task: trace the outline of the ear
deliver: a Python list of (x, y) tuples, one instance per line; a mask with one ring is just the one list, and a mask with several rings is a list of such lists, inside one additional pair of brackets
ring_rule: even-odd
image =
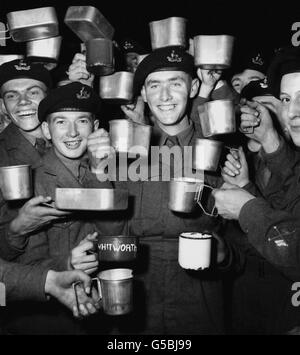
[(7, 113), (6, 107), (4, 103), (4, 101), (1, 97), (0, 99), (0, 103), (2, 112), (9, 116), (8, 111)]
[(197, 94), (199, 90), (199, 87), (200, 83), (198, 78), (196, 78), (192, 80), (190, 92), (190, 96), (189, 96), (190, 98), (194, 98)]
[(45, 137), (49, 140), (51, 140), (52, 137), (51, 136), (50, 129), (49, 131), (49, 126), (48, 122), (44, 121), (43, 123), (42, 121), (41, 129), (42, 127), (42, 131)]
[(99, 124), (100, 124), (98, 119), (95, 119), (94, 122), (94, 131), (98, 130), (99, 126)]
[(144, 84), (141, 91), (141, 94), (144, 101), (145, 102), (147, 103), (146, 92)]

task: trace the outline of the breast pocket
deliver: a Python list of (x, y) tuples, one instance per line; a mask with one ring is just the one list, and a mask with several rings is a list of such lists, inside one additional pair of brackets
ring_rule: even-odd
[(146, 181), (140, 183), (135, 195), (135, 207), (134, 216), (130, 224), (130, 230), (135, 234), (142, 236), (162, 235), (164, 229), (163, 218), (163, 209), (167, 207), (164, 202), (167, 185), (162, 182)]

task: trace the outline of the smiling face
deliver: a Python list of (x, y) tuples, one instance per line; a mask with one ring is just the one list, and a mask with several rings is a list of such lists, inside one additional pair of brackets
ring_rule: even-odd
[(160, 71), (158, 72), (154, 72), (149, 74), (146, 79), (142, 91), (142, 95), (145, 102), (147, 102), (151, 111), (158, 123), (161, 127), (176, 126), (180, 127), (181, 121), (185, 119), (188, 100), (196, 95), (199, 85), (199, 81), (196, 79), (192, 80), (189, 74), (181, 71)]
[(260, 80), (265, 78), (265, 75), (261, 72), (255, 70), (249, 69), (247, 69), (242, 72), (234, 75), (231, 80), (232, 87), (234, 88), (236, 92), (241, 93), (242, 89), (250, 82), (256, 80)]
[(43, 132), (46, 138), (50, 140), (51, 139), (55, 151), (58, 156), (62, 156), (71, 159), (79, 159), (85, 154), (87, 147), (87, 138), (93, 131), (93, 130), (98, 128), (98, 121), (93, 119), (93, 115), (87, 112), (71, 111), (62, 111), (49, 114), (47, 117), (47, 122), (43, 122), (42, 127)]
[(281, 80), (280, 95), (280, 99), (282, 103), (282, 118), (284, 122), (285, 126), (289, 133), (293, 141), (296, 146), (300, 147), (300, 73), (291, 73), (283, 76)]
[(46, 95), (46, 91), (47, 89), (44, 83), (33, 79), (25, 78), (17, 79), (10, 80), (3, 84), (1, 88), (2, 106), (3, 111), (10, 117), (12, 122), (20, 129), (27, 132), (35, 130), (40, 124), (38, 117), (38, 106), (40, 102)]

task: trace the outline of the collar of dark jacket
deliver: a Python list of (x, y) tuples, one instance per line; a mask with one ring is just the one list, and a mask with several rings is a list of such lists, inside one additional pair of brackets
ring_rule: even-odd
[[(191, 144), (190, 143), (194, 133), (194, 127), (193, 123), (190, 119), (189, 122), (189, 126), (184, 130), (178, 134), (177, 135), (178, 140), (181, 147), (187, 146)], [(153, 130), (153, 134), (155, 138), (155, 143), (160, 146), (161, 146), (165, 145), (167, 138), (168, 140), (169, 135), (165, 132), (158, 126), (156, 122), (154, 124)]]
[(17, 151), (13, 156), (18, 156), (18, 160), (23, 161), (32, 166), (32, 168), (36, 168), (40, 166), (42, 161), (40, 156), (38, 152), (30, 142), (23, 136), (19, 130), (14, 124), (10, 124), (0, 135), (0, 141), (2, 140), (4, 143), (6, 151)]
[[(56, 183), (57, 187), (79, 188), (82, 187), (80, 183), (67, 167), (65, 166), (55, 153), (53, 147), (48, 151), (43, 158), (43, 169), (46, 174), (51, 175), (56, 177)], [(81, 165), (88, 170), (89, 166), (88, 164), (88, 160), (87, 156), (84, 156), (81, 161)]]

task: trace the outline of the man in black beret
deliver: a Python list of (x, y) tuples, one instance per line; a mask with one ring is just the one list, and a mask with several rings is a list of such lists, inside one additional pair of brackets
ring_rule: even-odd
[[(87, 145), (93, 146), (93, 132), (95, 133), (97, 142), (97, 161), (105, 158), (111, 153), (110, 140), (107, 132), (102, 129), (98, 130), (99, 122), (97, 118), (101, 105), (101, 100), (91, 87), (78, 82), (74, 82), (52, 90), (40, 103), (37, 115), (42, 123), (42, 130), (45, 137), (52, 142), (52, 146), (43, 157), (43, 165), (35, 170), (34, 191), (36, 196), (48, 196), (55, 211), (55, 200), (56, 188), (113, 188), (109, 181), (100, 182), (92, 171), (93, 163), (89, 161), (87, 154)], [(24, 264), (34, 264), (39, 263), (60, 271), (78, 269), (90, 274), (96, 271), (98, 267), (98, 261), (96, 255), (87, 252), (93, 250), (96, 232), (116, 235), (120, 234), (123, 227), (123, 221), (105, 220), (105, 216), (91, 212), (87, 215), (65, 213), (65, 219), (42, 227), (38, 232), (28, 233), (27, 238), (27, 244), (24, 252), (17, 260)], [(85, 332), (81, 325), (65, 314), (59, 305), (52, 304), (52, 308), (37, 306), (39, 314), (35, 324), (31, 324), (25, 313), (21, 310), (15, 311), (11, 321), (6, 327), (19, 334), (53, 333), (58, 334), (81, 334)], [(59, 325), (53, 326), (49, 313), (55, 314), (60, 320)], [(31, 317), (37, 314), (33, 304)], [(99, 166), (96, 173), (100, 173)]]
[[(119, 331), (126, 333), (149, 334), (220, 334), (224, 332), (223, 323), (223, 305), (221, 281), (212, 269), (206, 271), (207, 279), (202, 272), (186, 270), (178, 265), (178, 237), (183, 231), (196, 232), (211, 231), (216, 237), (216, 254), (212, 261), (215, 266), (225, 269), (230, 266), (235, 254), (231, 248), (217, 235), (220, 230), (220, 220), (205, 214), (199, 208), (190, 214), (174, 213), (168, 206), (170, 177), (175, 175), (175, 169), (179, 174), (180, 161), (174, 158), (174, 162), (159, 165), (161, 170), (159, 176), (152, 172), (153, 160), (147, 181), (132, 181), (120, 182), (121, 186), (125, 185), (129, 190), (130, 195), (134, 196), (132, 208), (129, 217), (129, 229), (131, 234), (139, 237), (140, 258), (135, 268), (135, 277), (139, 286), (135, 290), (135, 303), (133, 313), (124, 320), (124, 324), (119, 320)], [(173, 46), (158, 49), (149, 54), (139, 65), (135, 73), (134, 88), (137, 95), (141, 92), (143, 99), (148, 105), (153, 116), (152, 148), (174, 149), (181, 152), (192, 146), (201, 134), (200, 125), (191, 121), (187, 112), (189, 101), (198, 93), (199, 81), (195, 76), (193, 57), (180, 47)], [(220, 186), (220, 178), (205, 174), (205, 180), (209, 185)], [(165, 169), (169, 169), (169, 179), (162, 175)], [(190, 165), (187, 160), (182, 159), (183, 164)]]
[(232, 87), (240, 94), (244, 86), (246, 86), (250, 81), (257, 80), (261, 80), (265, 78), (268, 66), (267, 56), (260, 50), (253, 48), (241, 52), (243, 53), (237, 52), (237, 56), (236, 61), (230, 70), (231, 82)]
[(142, 55), (147, 53), (145, 49), (136, 41), (133, 39), (129, 38), (125, 38), (120, 41), (120, 44), (121, 50), (124, 56), (125, 62), (126, 70), (134, 73), (135, 72), (138, 65), (138, 55)]
[[(11, 123), (0, 135), (0, 166), (4, 166), (28, 164), (34, 169), (42, 164), (42, 157), (49, 143), (42, 133), (40, 122), (38, 119), (38, 106), (40, 102), (46, 95), (51, 85), (51, 78), (49, 72), (41, 65), (28, 63), (25, 59), (11, 61), (0, 65), (0, 101), (3, 112), (11, 119)], [(5, 259), (12, 260), (20, 253), (19, 249), (14, 247), (14, 242), (18, 240), (19, 234), (25, 234), (29, 231), (45, 223), (48, 214), (49, 221), (57, 212), (57, 218), (63, 214), (54, 210), (50, 211), (45, 209), (40, 204), (47, 201), (46, 197), (32, 199), (26, 203), (19, 213), (23, 218), (23, 224), (15, 224), (13, 218), (18, 212), (17, 204), (9, 204), (5, 203), (1, 194), (0, 199), (0, 232), (1, 236), (0, 241), (1, 245), (0, 250), (0, 255)]]

